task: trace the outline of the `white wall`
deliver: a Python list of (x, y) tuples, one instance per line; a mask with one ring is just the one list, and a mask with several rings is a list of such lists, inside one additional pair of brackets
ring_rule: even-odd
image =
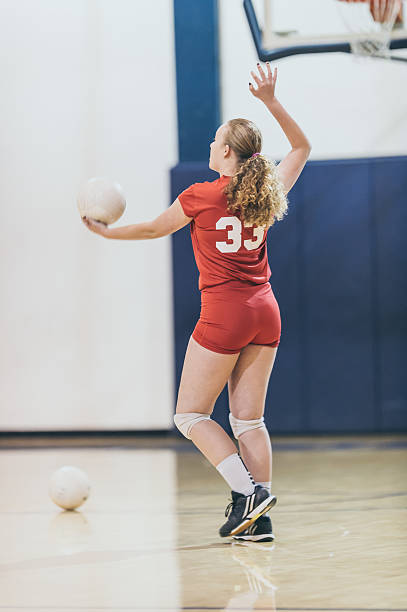
[(0, 97), (1, 165), (0, 197), (1, 241), (0, 367), (1, 371), (0, 430), (160, 428), (172, 427), (173, 399), (173, 367), (170, 239), (147, 242), (107, 240), (89, 231), (82, 222), (76, 207), (76, 194), (81, 182), (92, 176), (106, 176), (121, 183), (127, 196), (127, 210), (117, 226), (153, 218), (169, 205), (169, 168), (176, 163), (176, 104), (172, 2), (161, 0), (142, 4), (131, 0), (71, 0), (67, 2), (20, 0), (3, 0), (0, 6), (0, 66), (3, 90)]
[[(108, 241), (86, 230), (76, 209), (76, 192), (83, 181), (92, 176), (106, 176), (123, 184), (129, 207), (117, 226), (153, 218), (169, 205), (169, 168), (177, 162), (177, 135), (173, 21), (173, 3), (169, 0), (156, 0), (152, 3), (127, 0), (74, 0), (59, 3), (54, 0), (3, 0), (0, 6), (0, 67), (3, 85), (0, 100), (0, 218), (1, 222), (0, 263), (1, 300), (0, 305), (0, 430), (161, 428), (172, 427), (173, 397), (172, 293), (170, 239), (147, 242)], [(279, 61), (278, 96), (304, 128), (313, 145), (312, 158), (405, 154), (407, 148), (406, 65), (381, 61), (359, 62), (346, 55), (298, 56)], [(265, 139), (264, 151), (278, 159), (289, 150), (285, 138), (262, 104), (248, 93), (247, 83), (257, 58), (240, 0), (220, 0), (222, 106), (224, 118), (248, 116), (259, 124)]]
[[(296, 56), (280, 60), (276, 64), (279, 71), (277, 95), (280, 100), (305, 131), (313, 146), (311, 159), (361, 157), (387, 155), (405, 155), (407, 151), (407, 63), (373, 59), (361, 60), (347, 54), (325, 54)], [(223, 121), (235, 117), (246, 117), (254, 121), (262, 131), (264, 141), (263, 152), (277, 159), (287, 154), (289, 146), (277, 123), (273, 120), (264, 105), (248, 92), (248, 81), (252, 81), (250, 70), (256, 69), (257, 55), (243, 8), (243, 3), (230, 0), (219, 0), (221, 31), (221, 69), (222, 111)], [(294, 5), (292, 1), (280, 1), (280, 10), (285, 8), (288, 14)], [(315, 13), (302, 12), (303, 17), (316, 22)], [(261, 20), (263, 2), (258, 0), (255, 4)], [(284, 27), (290, 28), (290, 18), (285, 14)], [(407, 57), (407, 51), (397, 52)], [(322, 30), (317, 24), (316, 30)]]

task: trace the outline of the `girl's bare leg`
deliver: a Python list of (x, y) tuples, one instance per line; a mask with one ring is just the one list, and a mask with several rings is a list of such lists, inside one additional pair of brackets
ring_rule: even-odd
[[(177, 414), (196, 412), (204, 414), (211, 414), (216, 400), (228, 380), (240, 354), (220, 354), (204, 348), (191, 337), (186, 352), (179, 390), (176, 410)], [(191, 440), (215, 467), (228, 456), (238, 451), (235, 444), (225, 431), (215, 421), (207, 420), (199, 422), (192, 427), (190, 434)]]
[[(228, 386), (230, 410), (234, 417), (245, 420), (251, 420), (261, 418), (264, 413), (264, 405), (269, 380), (277, 352), (277, 348), (251, 344), (243, 349), (230, 376)], [(269, 434), (265, 428), (259, 428), (245, 432), (239, 438), (240, 454), (246, 466), (256, 482), (270, 482), (272, 477), (272, 449)]]

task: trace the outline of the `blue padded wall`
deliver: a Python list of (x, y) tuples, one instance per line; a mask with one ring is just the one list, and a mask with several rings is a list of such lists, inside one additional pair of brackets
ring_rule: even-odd
[(307, 412), (307, 429), (314, 431), (329, 431), (338, 428), (348, 431), (366, 431), (377, 428), (372, 412), (374, 400), (373, 383), (372, 305), (368, 162), (352, 160), (340, 162), (315, 162), (307, 167), (302, 182), (302, 200), (305, 211), (303, 226), (303, 262), (301, 268), (304, 281), (304, 322), (307, 348), (304, 363), (307, 381), (304, 408)]
[[(282, 321), (282, 337), (266, 401), (266, 421), (271, 433), (400, 431), (407, 429), (407, 386), (405, 373), (407, 358), (407, 282), (406, 266), (407, 204), (407, 157), (381, 159), (335, 160), (308, 163), (298, 182), (289, 195), (289, 214), (269, 231), (268, 244), (272, 287), (280, 306)], [(173, 265), (176, 362), (176, 382), (178, 387), (186, 345), (199, 315), (200, 303), (196, 270), (188, 227), (173, 235)], [(172, 201), (186, 187), (196, 181), (216, 179), (218, 175), (208, 170), (207, 163), (182, 163), (171, 171)], [(227, 417), (227, 395), (225, 390), (218, 400), (213, 417), (230, 432)]]
[(371, 167), (372, 215), (374, 222), (372, 230), (375, 249), (373, 267), (373, 277), (375, 285), (375, 333), (379, 347), (376, 366), (378, 404), (380, 408), (378, 414), (380, 428), (394, 430), (407, 428), (407, 361), (406, 357), (407, 323), (407, 165), (406, 158), (387, 158), (374, 160)]

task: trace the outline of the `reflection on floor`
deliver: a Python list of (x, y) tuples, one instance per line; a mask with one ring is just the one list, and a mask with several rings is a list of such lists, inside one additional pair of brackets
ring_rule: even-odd
[[(219, 475), (189, 442), (168, 436), (149, 438), (90, 438), (2, 439), (0, 457), (0, 611), (63, 610), (67, 612), (114, 610), (155, 611), (202, 610), (379, 611), (407, 611), (406, 565), (407, 553), (407, 437), (334, 438), (282, 438), (273, 440), (274, 460), (273, 489), (279, 501), (271, 513), (276, 542), (260, 544), (221, 539), (217, 534), (230, 493)], [(88, 500), (77, 512), (62, 512), (48, 499), (47, 488), (52, 471), (63, 465), (75, 465), (86, 471), (93, 486)]]

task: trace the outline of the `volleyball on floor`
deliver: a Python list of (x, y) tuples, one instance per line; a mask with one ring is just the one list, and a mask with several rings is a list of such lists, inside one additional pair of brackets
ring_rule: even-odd
[(87, 217), (104, 223), (110, 225), (119, 219), (122, 215), (126, 207), (126, 202), (123, 190), (120, 184), (108, 180), (104, 178), (95, 177), (88, 180), (81, 188), (77, 197), (77, 204), (81, 217)]
[(55, 504), (67, 510), (72, 510), (83, 504), (88, 498), (90, 491), (90, 484), (87, 474), (79, 468), (72, 466), (64, 466), (54, 472), (51, 478), (49, 486), (49, 493), (50, 497)]

